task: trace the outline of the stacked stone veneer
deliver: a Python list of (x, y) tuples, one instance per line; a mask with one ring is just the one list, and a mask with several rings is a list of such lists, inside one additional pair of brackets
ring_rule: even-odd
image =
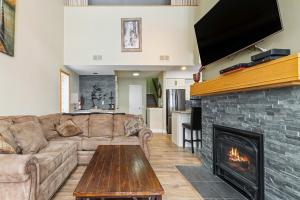
[[(112, 95), (113, 98), (112, 103), (115, 104), (115, 93), (116, 87), (115, 80), (115, 76), (111, 75), (82, 75), (80, 76), (79, 77), (79, 84), (80, 96), (83, 96), (85, 100), (83, 107), (85, 110), (94, 108), (93, 107), (92, 97), (91, 95), (93, 91), (93, 86), (95, 85), (99, 88), (101, 89), (101, 96), (105, 95), (105, 97), (103, 97), (97, 101), (96, 99), (95, 104), (99, 109), (105, 109), (105, 110), (110, 108), (109, 104), (111, 103), (111, 100), (108, 98)], [(105, 104), (102, 104), (102, 100), (103, 102)]]
[(212, 167), (212, 155), (213, 149), (212, 145), (213, 139), (213, 124), (217, 124), (240, 129), (261, 133), (264, 135), (265, 180), (265, 199), (270, 200), (300, 200), (300, 105), (300, 87), (290, 87), (289, 88), (262, 90), (263, 91), (245, 92), (212, 96), (202, 97), (202, 101), (203, 117), (202, 121), (203, 131), (203, 148), (199, 150), (201, 156), (207, 166)]

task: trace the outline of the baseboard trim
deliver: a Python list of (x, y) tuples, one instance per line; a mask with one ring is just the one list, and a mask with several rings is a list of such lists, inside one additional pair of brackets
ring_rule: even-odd
[(152, 129), (150, 130), (154, 133), (160, 133), (165, 134), (168, 132), (166, 130), (162, 129)]

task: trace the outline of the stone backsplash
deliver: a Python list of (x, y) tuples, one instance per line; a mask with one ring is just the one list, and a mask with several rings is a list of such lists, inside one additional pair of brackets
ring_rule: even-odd
[(203, 148), (199, 149), (199, 153), (204, 162), (208, 167), (212, 168), (212, 152), (213, 124), (217, 124), (230, 127), (251, 131), (264, 134), (265, 181), (265, 200), (300, 200), (300, 87), (288, 87), (290, 88), (272, 89), (257, 91), (202, 97), (202, 103), (203, 117), (202, 121), (203, 131)]
[(86, 110), (94, 108), (96, 105), (98, 109), (104, 109), (106, 110), (110, 108), (110, 104), (115, 104), (115, 88), (116, 90), (115, 81), (115, 76), (111, 75), (83, 75), (79, 76), (79, 83), (80, 97), (84, 99), (84, 103), (82, 109)]

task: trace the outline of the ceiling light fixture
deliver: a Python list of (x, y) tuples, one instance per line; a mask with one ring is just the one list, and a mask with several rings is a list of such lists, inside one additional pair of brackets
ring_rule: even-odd
[(181, 69), (183, 71), (187, 70), (187, 67), (186, 66), (182, 66)]
[(100, 73), (95, 73), (97, 72), (93, 73), (93, 75), (98, 75)]
[(139, 72), (135, 72), (132, 74), (135, 78), (136, 77), (140, 76), (140, 73)]

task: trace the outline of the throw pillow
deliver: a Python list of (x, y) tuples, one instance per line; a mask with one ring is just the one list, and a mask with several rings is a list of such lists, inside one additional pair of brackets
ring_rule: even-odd
[(8, 130), (1, 133), (0, 134), (0, 154), (17, 154), (21, 153), (21, 149), (16, 143), (13, 136)]
[(10, 127), (11, 132), (15, 139), (17, 143), (22, 149), (22, 153), (25, 154), (36, 153), (40, 150), (44, 148), (49, 144), (44, 136), (42, 129), (40, 125), (37, 121), (27, 121), (29, 122), (18, 123), (20, 124), (15, 124)]
[(69, 137), (78, 135), (83, 133), (83, 132), (72, 120), (68, 120), (57, 127), (57, 130), (60, 136), (65, 137)]
[(141, 120), (135, 119), (131, 119), (124, 122), (125, 131), (125, 135), (128, 137), (130, 136), (134, 136), (138, 135), (139, 131), (143, 128), (143, 122)]

